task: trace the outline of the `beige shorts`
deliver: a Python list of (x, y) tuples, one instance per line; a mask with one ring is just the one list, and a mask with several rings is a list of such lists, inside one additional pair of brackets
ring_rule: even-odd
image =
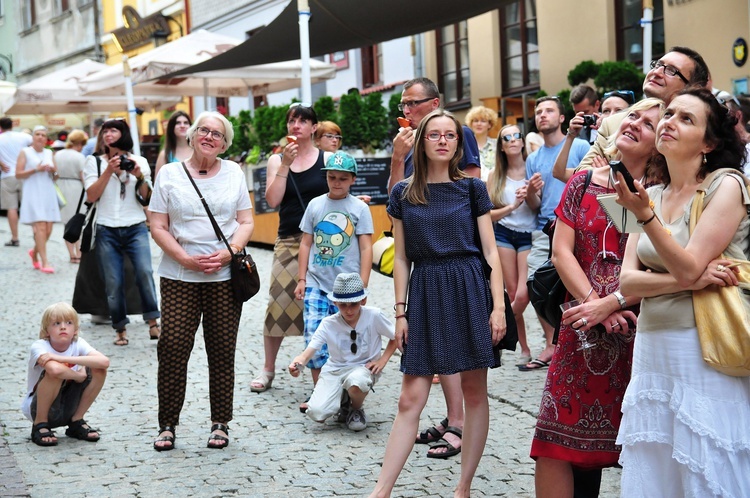
[(22, 194), (22, 187), (23, 183), (14, 176), (3, 177), (0, 181), (0, 209), (18, 209), (20, 205)]

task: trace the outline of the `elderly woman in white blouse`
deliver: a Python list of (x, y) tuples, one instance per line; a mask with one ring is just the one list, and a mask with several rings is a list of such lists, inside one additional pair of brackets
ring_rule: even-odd
[(245, 247), (253, 232), (253, 216), (244, 173), (236, 163), (218, 158), (232, 143), (233, 129), (228, 120), (218, 112), (203, 112), (196, 120), (186, 134), (194, 153), (185, 161), (166, 164), (159, 171), (150, 205), (152, 237), (165, 253), (158, 270), (162, 304), (162, 331), (158, 345), (158, 360), (159, 436), (154, 442), (155, 451), (173, 450), (175, 443), (175, 433), (185, 396), (188, 363), (198, 327), (202, 321), (203, 333), (209, 368), (209, 384), (212, 426), (207, 448), (225, 448), (229, 443), (227, 423), (232, 419), (233, 404), (235, 348), (242, 306), (233, 296), (229, 268), (231, 254), (216, 233), (197, 192), (190, 179), (192, 178), (206, 201), (218, 225), (235, 253)]

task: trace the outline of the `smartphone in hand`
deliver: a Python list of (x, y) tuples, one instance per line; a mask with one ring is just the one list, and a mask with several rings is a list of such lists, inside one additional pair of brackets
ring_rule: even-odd
[(624, 178), (628, 189), (632, 192), (638, 192), (634, 184), (634, 179), (625, 166), (621, 161), (611, 161), (610, 163), (613, 179), (614, 177), (616, 181), (615, 173), (620, 172)]

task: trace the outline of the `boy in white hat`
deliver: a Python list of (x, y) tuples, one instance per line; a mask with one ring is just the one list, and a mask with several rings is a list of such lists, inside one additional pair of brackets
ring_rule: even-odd
[[(363, 407), (364, 400), (377, 380), (396, 348), (394, 327), (379, 308), (363, 306), (368, 293), (358, 273), (343, 273), (336, 276), (331, 298), (340, 311), (323, 319), (310, 341), (308, 346), (301, 354), (294, 358), (288, 368), (291, 375), (297, 377), (303, 367), (322, 346), (328, 345), (329, 359), (322, 369), (317, 383), (308, 404), (307, 414), (313, 421), (322, 422), (338, 412), (337, 421), (345, 423), (351, 431), (360, 431), (366, 428), (367, 421)], [(382, 341), (381, 336), (387, 337), (389, 341), (381, 356)]]
[[(368, 205), (350, 193), (350, 188), (354, 184), (357, 173), (357, 162), (348, 154), (339, 150), (327, 160), (325, 167), (320, 169), (325, 171), (329, 192), (310, 201), (301, 220), (300, 228), (303, 233), (299, 253), (298, 285), (295, 290), (295, 297), (304, 301), (304, 336), (307, 345), (324, 318), (338, 311), (330, 297), (336, 277), (341, 273), (358, 273), (367, 288), (372, 265), (372, 235), (374, 230), (372, 217)], [(324, 348), (309, 359), (307, 366), (311, 369), (313, 382), (317, 383), (321, 368), (328, 358), (328, 350)], [(304, 402), (299, 409), (304, 412), (307, 408)]]

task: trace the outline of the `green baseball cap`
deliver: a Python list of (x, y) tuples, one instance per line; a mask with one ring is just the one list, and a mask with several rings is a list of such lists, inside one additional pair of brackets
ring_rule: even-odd
[(328, 159), (324, 168), (320, 169), (324, 171), (328, 170), (349, 172), (356, 176), (357, 174), (357, 164), (354, 158), (350, 155), (341, 151), (337, 151)]

